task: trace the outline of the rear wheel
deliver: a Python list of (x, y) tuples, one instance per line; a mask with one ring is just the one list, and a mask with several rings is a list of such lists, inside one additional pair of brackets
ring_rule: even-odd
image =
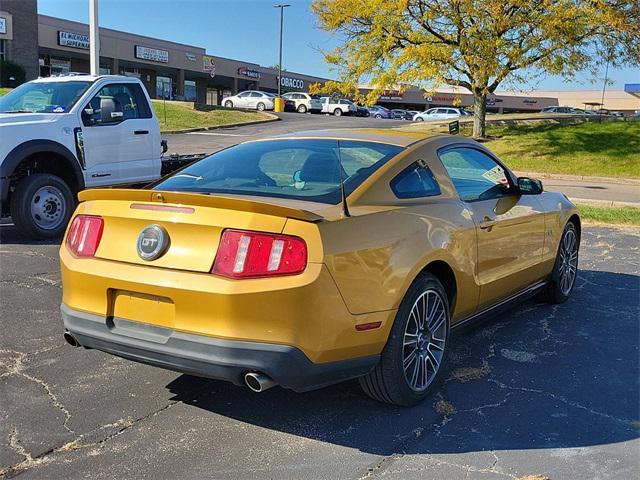
[(572, 292), (577, 274), (579, 245), (577, 231), (575, 225), (570, 221), (565, 227), (560, 243), (552, 273), (548, 283), (541, 295), (542, 300), (554, 304), (558, 304), (567, 301)]
[(67, 224), (72, 213), (74, 204), (72, 192), (63, 180), (56, 176), (48, 174), (35, 174), (26, 177), (19, 182), (11, 198), (11, 203), (10, 207), (12, 219), (17, 228), (30, 237), (39, 238), (55, 238), (61, 236), (64, 232)]
[(305, 113), (307, 112), (307, 108), (304, 104), (300, 104), (297, 108), (297, 112), (300, 113)]
[(442, 285), (436, 277), (430, 274), (424, 274), (418, 278), (410, 288), (402, 302), (397, 314), (386, 345), (383, 350), (379, 364), (368, 374), (360, 379), (360, 384), (367, 395), (376, 400), (387, 403), (404, 406), (413, 405), (420, 402), (436, 389), (440, 382), (448, 348), (450, 321), (449, 307), (446, 293)]
[(261, 102), (259, 102), (256, 107), (258, 111), (264, 111), (265, 109), (265, 104)]
[(231, 101), (226, 101), (224, 105), (227, 108), (233, 108), (233, 102)]
[(342, 110), (338, 108), (336, 108), (333, 113), (335, 117), (336, 116), (338, 117), (341, 116), (343, 114)]

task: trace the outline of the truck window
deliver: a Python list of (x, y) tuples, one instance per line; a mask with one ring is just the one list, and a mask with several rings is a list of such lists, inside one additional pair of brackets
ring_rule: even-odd
[(102, 98), (110, 98), (114, 100), (117, 109), (122, 112), (122, 120), (125, 121), (131, 119), (148, 118), (152, 117), (151, 111), (140, 85), (132, 83), (123, 83), (121, 84), (109, 84), (104, 87), (92, 98), (87, 107), (91, 109), (94, 113), (89, 117), (94, 121), (89, 121), (89, 124), (96, 124), (100, 118), (100, 106)]

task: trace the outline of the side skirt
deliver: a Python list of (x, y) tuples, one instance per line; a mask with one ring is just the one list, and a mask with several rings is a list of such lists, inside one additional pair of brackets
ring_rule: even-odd
[(511, 309), (515, 306), (535, 296), (547, 285), (548, 281), (544, 280), (530, 286), (525, 289), (503, 300), (498, 303), (472, 315), (458, 322), (451, 327), (452, 333), (459, 334), (474, 328), (499, 314)]

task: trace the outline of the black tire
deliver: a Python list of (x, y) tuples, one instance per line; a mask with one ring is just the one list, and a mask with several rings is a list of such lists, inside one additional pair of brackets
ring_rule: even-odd
[(419, 122), (423, 122), (425, 120), (421, 117), (417, 117), (415, 121)]
[(377, 114), (373, 117), (377, 119), (382, 119), (382, 115), (381, 114)]
[(336, 108), (333, 113), (333, 115), (339, 117), (340, 115), (341, 117), (343, 113), (341, 109), (337, 108)]
[(224, 105), (227, 108), (233, 108), (233, 102), (229, 100), (225, 102)]
[(256, 106), (256, 109), (259, 111), (264, 111), (265, 109), (266, 108), (264, 103), (263, 102), (259, 102)]
[[(47, 239), (60, 237), (64, 232), (75, 207), (74, 197), (70, 189), (64, 181), (55, 175), (45, 174), (35, 174), (24, 178), (18, 184), (11, 198), (10, 210), (13, 222), (18, 229), (30, 238), (36, 238)], [(46, 193), (47, 197), (43, 198)]]
[(304, 104), (300, 104), (297, 108), (297, 112), (300, 113), (305, 113), (307, 112), (307, 108)]
[[(423, 400), (438, 388), (442, 380), (443, 372), (446, 368), (446, 359), (448, 350), (450, 325), (450, 312), (446, 292), (438, 279), (431, 274), (423, 274), (415, 280), (404, 297), (397, 314), (387, 342), (382, 352), (380, 361), (372, 371), (359, 379), (361, 387), (368, 396), (381, 402), (402, 406), (415, 405)], [(412, 355), (405, 355), (407, 350), (415, 350), (417, 371), (420, 376), (419, 364), (424, 369), (427, 364), (427, 357), (433, 357), (430, 340), (428, 346), (423, 353), (416, 353), (421, 335), (416, 335), (416, 347), (405, 344), (405, 335), (409, 335), (408, 330), (408, 324), (413, 321), (412, 311), (423, 295), (433, 299), (437, 295), (441, 303), (441, 310), (435, 311), (440, 319), (444, 313), (444, 324), (439, 320), (437, 331), (443, 338), (440, 360), (434, 374), (429, 381), (426, 377), (424, 388), (418, 389), (413, 388), (405, 373), (404, 361)], [(409, 362), (406, 367), (411, 367), (415, 363)], [(416, 334), (419, 325), (416, 320)], [(439, 305), (436, 300), (433, 305)], [(431, 366), (435, 364), (430, 360)]]
[[(578, 258), (579, 250), (579, 239), (576, 227), (573, 222), (568, 222), (564, 229), (559, 245), (554, 266), (547, 285), (541, 293), (539, 297), (542, 301), (553, 304), (558, 304), (566, 302), (572, 293), (577, 275)], [(570, 236), (574, 238), (575, 244), (575, 264), (573, 264), (571, 254), (568, 258), (564, 250), (565, 241), (570, 240)], [(567, 284), (563, 283), (564, 276), (569, 268), (567, 262), (574, 271), (573, 276), (567, 290)], [(565, 257), (570, 259), (565, 261)]]

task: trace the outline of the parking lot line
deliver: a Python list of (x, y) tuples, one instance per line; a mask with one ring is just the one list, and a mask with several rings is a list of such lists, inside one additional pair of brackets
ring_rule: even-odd
[(245, 134), (235, 134), (227, 133), (207, 132), (190, 132), (185, 134), (190, 135), (195, 135), (216, 136), (222, 136), (241, 137), (246, 137), (251, 135)]

